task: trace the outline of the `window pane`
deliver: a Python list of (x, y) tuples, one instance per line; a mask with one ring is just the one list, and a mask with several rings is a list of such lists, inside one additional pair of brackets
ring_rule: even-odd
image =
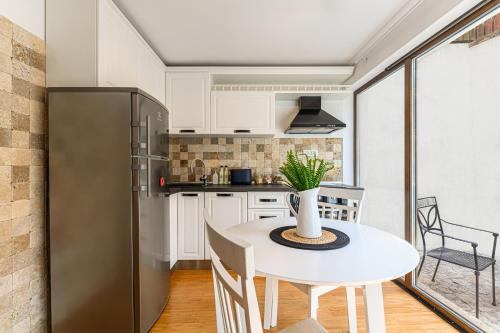
[(364, 91), (357, 96), (358, 173), (359, 179), (359, 185), (365, 188), (365, 196), (360, 223), (371, 225), (404, 238), (404, 202), (405, 198), (404, 191), (404, 69), (401, 68), (375, 85)]
[[(489, 15), (417, 59), (415, 63), (416, 147), (416, 198), (433, 197), (437, 199), (417, 200), (417, 205), (426, 206), (420, 208), (420, 223), (415, 224), (416, 244), (423, 256), (425, 249), (427, 255), (416, 283), (418, 287), (466, 319), (487, 331), (496, 332), (500, 331), (500, 308), (493, 306), (492, 269), (493, 234), (472, 230), (467, 227), (481, 228), (494, 232), (500, 232), (500, 108), (500, 41), (493, 20), (499, 21), (500, 17)], [(476, 269), (479, 275), (479, 318), (476, 317)], [(473, 248), (470, 242), (478, 243), (477, 251), (479, 264), (476, 268)], [(431, 232), (462, 239), (467, 242), (444, 238)], [(430, 233), (426, 219), (430, 210), (430, 223), (435, 222)], [(444, 221), (465, 225), (466, 227), (457, 227)], [(433, 282), (432, 277), (436, 271), (440, 257), (442, 259)], [(422, 232), (426, 243), (422, 242)]]

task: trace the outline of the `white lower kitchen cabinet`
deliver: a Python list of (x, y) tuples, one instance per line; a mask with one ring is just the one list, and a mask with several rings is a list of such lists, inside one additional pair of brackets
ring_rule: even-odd
[(204, 203), (204, 192), (180, 192), (178, 198), (177, 222), (178, 232), (178, 251), (177, 255), (179, 260), (203, 260), (205, 257), (205, 231), (203, 215)]
[(268, 218), (276, 218), (289, 217), (290, 213), (289, 209), (249, 209), (248, 212), (248, 221), (257, 220)]
[[(205, 192), (205, 205), (212, 219), (215, 226), (221, 229), (226, 229), (232, 226), (247, 222), (247, 192)], [(208, 239), (205, 239), (205, 259), (210, 259), (209, 246)]]

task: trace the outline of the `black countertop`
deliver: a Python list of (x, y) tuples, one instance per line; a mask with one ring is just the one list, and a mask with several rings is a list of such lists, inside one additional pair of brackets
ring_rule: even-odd
[[(177, 184), (174, 186), (168, 186), (167, 191), (171, 194), (182, 192), (258, 192), (262, 191), (266, 192), (289, 192), (294, 190), (285, 185), (276, 184), (266, 185), (242, 185), (220, 184), (216, 185), (212, 184), (208, 184), (207, 186), (195, 186), (189, 185), (185, 186), (181, 184)], [(335, 183), (326, 183), (320, 185), (324, 187), (345, 188), (356, 189), (360, 189), (362, 188), (341, 184)]]
[(291, 191), (291, 188), (287, 186), (278, 184), (264, 185), (242, 185), (220, 184), (216, 185), (212, 184), (208, 184), (207, 186), (184, 186), (181, 184), (177, 184), (174, 186), (170, 186), (166, 188), (170, 194), (174, 194), (180, 192), (254, 192), (264, 191), (273, 192), (287, 192)]

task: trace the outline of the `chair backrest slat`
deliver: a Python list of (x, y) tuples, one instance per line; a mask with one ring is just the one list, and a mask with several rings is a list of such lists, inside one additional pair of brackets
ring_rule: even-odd
[(417, 220), (422, 232), (432, 231), (438, 231), (442, 233), (443, 228), (442, 227), (439, 210), (436, 197), (433, 196), (429, 197), (425, 197), (417, 199)]
[(360, 220), (362, 204), (364, 196), (364, 190), (362, 189), (338, 188), (320, 187), (319, 196), (327, 197), (329, 198), (346, 200), (346, 206), (335, 202), (328, 202), (318, 201), (318, 208), (319, 208), (321, 217), (359, 223)]
[[(221, 323), (224, 327), (223, 331), (227, 333), (262, 333), (262, 328), (258, 304), (253, 279), (255, 275), (253, 248), (249, 243), (229, 237), (227, 233), (215, 227), (211, 218), (206, 211), (204, 213), (211, 254), (214, 283), (214, 290), (216, 298), (216, 302), (222, 318)], [(238, 274), (235, 280), (226, 267)]]

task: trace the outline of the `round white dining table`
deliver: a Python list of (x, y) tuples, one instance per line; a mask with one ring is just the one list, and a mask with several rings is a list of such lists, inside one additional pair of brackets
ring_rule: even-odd
[(297, 220), (293, 217), (287, 218), (269, 218), (247, 222), (227, 229), (227, 233), (244, 240), (253, 245), (256, 271), (258, 275), (266, 277), (266, 292), (275, 302), (266, 302), (265, 316), (264, 321), (273, 322), (276, 326), (276, 321), (268, 317), (277, 315), (277, 280), (319, 286), (328, 286), (363, 287), (367, 328), (369, 332), (381, 333), (385, 331), (385, 324), (382, 287), (381, 283), (398, 278), (413, 270), (419, 262), (419, 255), (413, 246), (404, 240), (384, 231), (362, 224), (324, 219), (320, 219), (323, 226), (340, 230), (349, 236), (350, 240), (348, 245), (339, 249), (321, 251), (297, 249), (281, 245), (271, 240), (269, 235), (272, 230), (282, 226), (295, 225)]

